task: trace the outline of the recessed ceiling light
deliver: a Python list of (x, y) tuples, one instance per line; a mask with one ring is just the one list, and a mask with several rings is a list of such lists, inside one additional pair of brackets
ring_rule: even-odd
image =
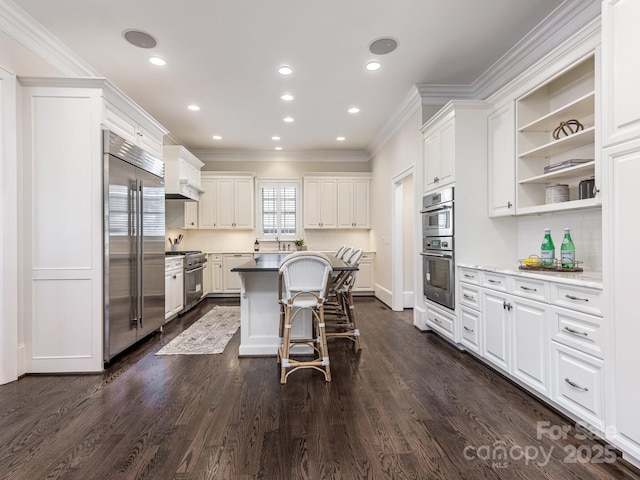
[(369, 71), (374, 71), (378, 70), (381, 66), (379, 62), (375, 61), (370, 61), (372, 62), (367, 63), (365, 68)]
[(196, 105), (189, 105), (187, 108), (192, 111), (199, 111), (200, 109), (200, 107)]
[(374, 41), (369, 45), (369, 49), (371, 53), (378, 55), (382, 55), (390, 53), (396, 49), (398, 45), (397, 40), (389, 37), (384, 37), (386, 38), (381, 38)]
[(338, 141), (344, 141), (347, 139), (343, 136), (339, 136), (335, 139)]
[(360, 109), (356, 107), (352, 107), (348, 109), (348, 112), (352, 114), (355, 114), (360, 112)]
[(287, 123), (291, 123), (294, 122), (294, 118), (290, 116), (288, 116), (283, 118), (283, 121)]
[(282, 147), (278, 146), (277, 146), (273, 149), (280, 151), (278, 150), (282, 150)]
[(288, 76), (292, 74), (293, 73), (293, 69), (290, 67), (286, 65), (284, 65), (278, 68), (278, 73), (283, 76)]
[(154, 37), (147, 33), (139, 30), (133, 29), (123, 31), (123, 36), (127, 42), (135, 46), (142, 48), (153, 48), (157, 45), (157, 41)]
[(149, 58), (149, 62), (157, 66), (164, 66), (166, 65), (166, 61), (162, 58), (157, 56), (153, 56)]
[(222, 140), (222, 137), (219, 135), (213, 135), (212, 139), (213, 138), (215, 140)]
[(285, 101), (290, 101), (294, 99), (293, 95), (288, 93), (286, 93), (281, 95), (281, 99)]
[(272, 140), (277, 141), (278, 141), (282, 138), (278, 136), (272, 136)]

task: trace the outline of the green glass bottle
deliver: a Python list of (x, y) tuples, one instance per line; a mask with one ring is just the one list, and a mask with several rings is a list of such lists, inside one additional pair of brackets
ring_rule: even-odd
[(550, 233), (550, 229), (546, 227), (543, 241), (541, 245), (541, 257), (542, 265), (548, 267), (554, 266), (555, 260), (555, 247)]
[(564, 237), (561, 246), (561, 256), (560, 261), (563, 268), (575, 268), (575, 247), (571, 237), (569, 228), (564, 228)]

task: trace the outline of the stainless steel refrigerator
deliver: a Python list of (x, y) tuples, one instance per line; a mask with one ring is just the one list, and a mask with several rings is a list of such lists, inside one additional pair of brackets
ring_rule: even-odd
[(104, 361), (109, 362), (111, 358), (162, 326), (164, 322), (165, 290), (164, 278), (165, 236), (165, 213), (164, 162), (111, 132), (105, 131), (103, 136), (104, 158), (104, 303)]

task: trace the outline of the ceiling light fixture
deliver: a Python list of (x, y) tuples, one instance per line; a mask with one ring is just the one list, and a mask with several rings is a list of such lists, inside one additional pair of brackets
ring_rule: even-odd
[(222, 137), (219, 135), (213, 135), (212, 139), (213, 138), (215, 140), (222, 140)]
[(154, 65), (157, 66), (164, 66), (166, 65), (166, 61), (162, 58), (157, 56), (153, 56), (149, 58), (149, 62)]
[(336, 139), (336, 140), (341, 142), (346, 140), (347, 139), (343, 136), (338, 136)]
[(370, 61), (372, 62), (367, 63), (365, 67), (367, 71), (377, 71), (379, 68), (380, 70), (381, 65), (379, 62), (375, 61)]
[(356, 107), (352, 107), (348, 109), (348, 113), (353, 114), (359, 113), (360, 111), (360, 109)]
[(200, 109), (200, 107), (196, 105), (189, 105), (187, 108), (192, 111), (199, 111)]
[(290, 116), (288, 116), (283, 118), (283, 121), (287, 123), (291, 123), (294, 122), (294, 118)]
[(281, 95), (281, 99), (285, 101), (291, 101), (294, 99), (293, 95), (288, 93), (285, 93)]
[(397, 48), (398, 44), (397, 40), (393, 38), (389, 37), (385, 37), (373, 41), (369, 46), (370, 52), (377, 55), (384, 55), (393, 52)]
[(126, 41), (135, 46), (146, 49), (153, 48), (157, 45), (157, 41), (154, 37), (147, 33), (140, 30), (132, 29), (124, 30), (122, 34)]
[(290, 67), (286, 65), (284, 65), (278, 68), (278, 73), (283, 76), (288, 76), (292, 74), (293, 73), (293, 69)]
[(277, 141), (278, 141), (282, 138), (278, 136), (272, 136), (272, 140)]
[(282, 147), (278, 146), (274, 147), (274, 149), (280, 151), (278, 150), (282, 150)]

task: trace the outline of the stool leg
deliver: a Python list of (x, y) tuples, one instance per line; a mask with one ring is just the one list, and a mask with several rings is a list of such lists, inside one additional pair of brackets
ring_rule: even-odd
[(350, 289), (346, 296), (347, 298), (347, 302), (346, 308), (348, 317), (353, 329), (354, 349), (356, 352), (361, 349), (360, 340), (360, 333), (357, 325), (355, 309), (352, 294)]
[(321, 305), (318, 310), (318, 328), (320, 340), (320, 353), (324, 369), (325, 378), (327, 382), (331, 382), (331, 377), (329, 357), (325, 327), (324, 310), (324, 306)]
[(281, 374), (280, 383), (285, 385), (287, 377), (287, 370), (289, 367), (289, 350), (290, 346), (291, 324), (291, 315), (292, 307), (287, 304), (284, 308), (284, 316), (283, 329), (282, 344), (279, 350), (281, 366)]

